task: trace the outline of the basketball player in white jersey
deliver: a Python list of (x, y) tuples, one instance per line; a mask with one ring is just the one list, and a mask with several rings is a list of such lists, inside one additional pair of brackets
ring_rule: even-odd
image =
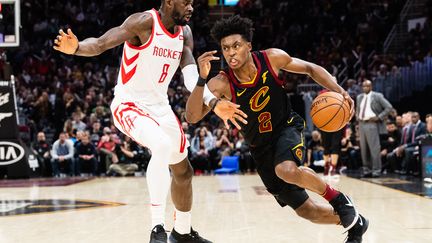
[[(162, 243), (167, 242), (167, 236), (164, 229), (165, 219), (165, 204), (170, 185), (170, 168), (173, 176), (171, 184), (171, 197), (176, 209), (174, 228), (170, 236), (170, 242), (211, 242), (201, 237), (191, 226), (192, 188), (191, 181), (193, 170), (187, 158), (187, 149), (189, 145), (181, 126), (169, 104), (167, 94), (168, 85), (177, 69), (180, 65), (184, 78), (185, 86), (192, 92), (199, 77), (197, 67), (192, 55), (193, 39), (190, 27), (185, 24), (190, 20), (193, 11), (192, 0), (162, 0), (161, 8), (133, 14), (126, 19), (122, 25), (109, 30), (99, 38), (88, 38), (80, 42), (69, 28), (66, 34), (62, 29), (54, 42), (54, 49), (67, 54), (82, 56), (94, 56), (118, 45), (124, 44), (123, 55), (117, 84), (115, 88), (115, 97), (111, 105), (111, 109), (116, 127), (125, 134), (152, 151), (152, 156), (147, 171), (147, 181), (151, 204), (152, 224), (153, 228), (150, 239), (150, 243)], [(204, 103), (211, 108), (225, 123), (229, 120), (238, 127), (236, 119), (246, 122), (241, 116), (247, 116), (232, 102), (217, 100), (207, 88), (204, 97)]]

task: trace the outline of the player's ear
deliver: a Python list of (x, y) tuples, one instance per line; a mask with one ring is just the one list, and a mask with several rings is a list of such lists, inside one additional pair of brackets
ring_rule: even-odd
[(247, 42), (247, 46), (249, 51), (253, 50), (252, 49), (252, 45), (251, 42)]
[(172, 7), (174, 3), (174, 0), (162, 0), (167, 7)]

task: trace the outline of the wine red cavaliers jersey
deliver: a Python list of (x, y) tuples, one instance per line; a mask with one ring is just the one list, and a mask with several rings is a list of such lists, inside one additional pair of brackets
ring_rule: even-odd
[(240, 83), (235, 76), (232, 70), (228, 68), (224, 73), (227, 74), (231, 88), (232, 102), (240, 105), (240, 109), (248, 115), (248, 124), (239, 123), (242, 127), (241, 131), (247, 141), (254, 147), (270, 144), (276, 138), (279, 136), (279, 131), (286, 126), (289, 117), (291, 112), (291, 105), (287, 96), (286, 92), (282, 86), (282, 82), (274, 72), (264, 51), (253, 51), (252, 55), (257, 71), (256, 77), (251, 81), (247, 83)]
[(184, 42), (183, 30), (181, 26), (176, 26), (177, 33), (173, 34), (166, 30), (161, 21), (158, 12), (154, 9), (146, 11), (151, 14), (153, 19), (153, 25), (151, 35), (147, 42), (140, 46), (133, 46), (130, 42), (125, 42), (123, 50), (122, 59), (117, 84), (115, 88), (115, 94), (116, 98), (129, 101), (139, 101), (147, 105), (164, 103), (168, 104), (167, 90), (170, 82), (180, 63)]

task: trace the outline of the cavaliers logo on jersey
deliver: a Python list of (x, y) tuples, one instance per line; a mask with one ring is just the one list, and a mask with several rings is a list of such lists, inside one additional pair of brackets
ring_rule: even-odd
[(249, 101), (250, 105), (250, 109), (255, 112), (258, 112), (262, 110), (268, 104), (270, 100), (270, 96), (267, 96), (268, 90), (269, 92), (269, 88), (268, 86), (264, 86), (258, 90)]

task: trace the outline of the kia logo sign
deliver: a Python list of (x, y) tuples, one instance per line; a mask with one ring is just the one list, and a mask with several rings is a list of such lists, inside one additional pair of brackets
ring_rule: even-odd
[(0, 141), (0, 166), (3, 166), (13, 164), (19, 161), (24, 157), (25, 153), (24, 148), (18, 144), (10, 142)]

